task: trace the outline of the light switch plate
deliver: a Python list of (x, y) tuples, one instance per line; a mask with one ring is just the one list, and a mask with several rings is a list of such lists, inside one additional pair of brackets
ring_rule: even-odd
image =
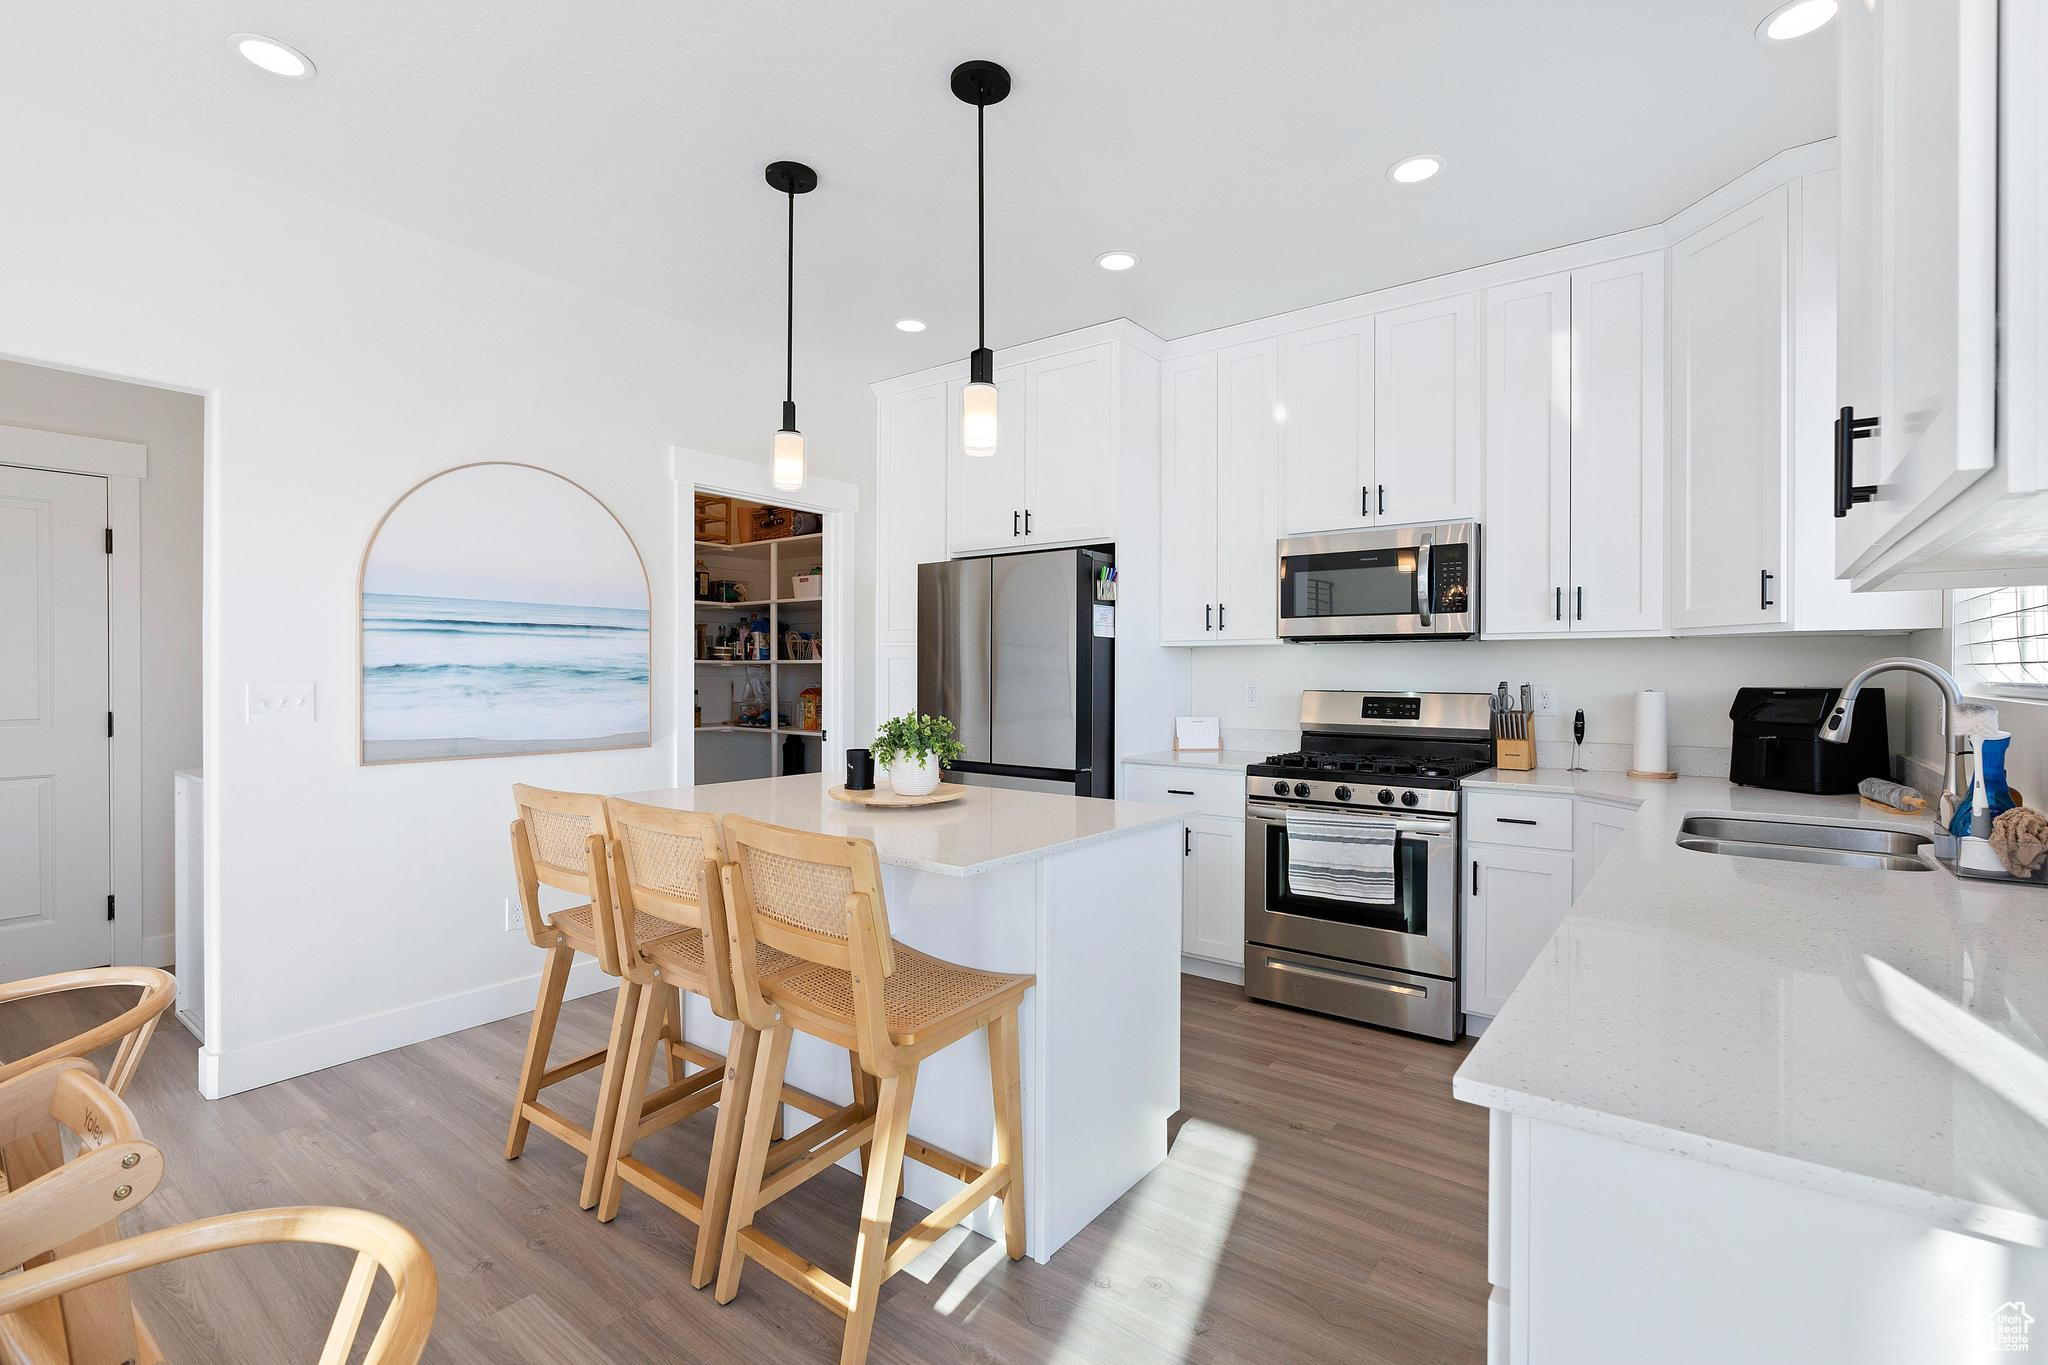
[(1536, 683), (1531, 685), (1532, 712), (1537, 715), (1553, 715), (1557, 713), (1557, 692), (1555, 684)]
[(310, 681), (251, 683), (246, 684), (245, 721), (250, 724), (312, 724), (317, 718), (317, 685)]
[(1262, 689), (1260, 683), (1248, 682), (1244, 686), (1244, 706), (1249, 709), (1256, 709), (1262, 707)]

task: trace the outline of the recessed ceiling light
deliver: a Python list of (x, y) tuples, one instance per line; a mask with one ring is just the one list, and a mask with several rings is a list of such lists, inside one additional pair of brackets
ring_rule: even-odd
[(1138, 262), (1138, 258), (1135, 254), (1125, 251), (1111, 251), (1096, 257), (1096, 263), (1103, 269), (1109, 271), (1123, 271), (1133, 268)]
[(1802, 37), (1821, 29), (1837, 16), (1838, 0), (1792, 0), (1770, 12), (1757, 27), (1756, 35), (1761, 42), (1785, 42)]
[(1428, 180), (1440, 172), (1445, 164), (1443, 158), (1433, 155), (1419, 155), (1401, 159), (1392, 165), (1387, 172), (1387, 177), (1395, 183), (1412, 184)]
[(894, 325), (897, 330), (908, 333), (917, 333), (926, 330), (926, 323), (921, 319), (906, 317), (895, 320)]
[(229, 39), (240, 56), (261, 69), (275, 75), (296, 79), (306, 79), (315, 75), (315, 67), (311, 60), (294, 48), (275, 39), (253, 33), (236, 33)]

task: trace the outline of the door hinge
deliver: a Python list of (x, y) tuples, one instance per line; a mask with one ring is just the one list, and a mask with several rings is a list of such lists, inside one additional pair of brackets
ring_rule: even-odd
[(110, 893), (107, 897), (107, 919), (112, 922), (116, 917), (116, 896)]
[(105, 528), (104, 539), (104, 543), (105, 553), (109, 555), (114, 554), (114, 533), (111, 527)]
[(113, 737), (114, 733), (114, 713), (110, 711), (107, 713), (106, 732), (107, 737)]

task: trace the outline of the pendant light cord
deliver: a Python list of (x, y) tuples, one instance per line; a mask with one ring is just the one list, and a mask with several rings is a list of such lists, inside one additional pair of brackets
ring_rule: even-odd
[(977, 103), (977, 283), (978, 305), (978, 346), (986, 350), (985, 228), (985, 103)]
[(786, 285), (786, 403), (793, 402), (793, 305), (794, 283), (794, 208), (796, 195), (793, 189), (788, 194), (787, 270)]

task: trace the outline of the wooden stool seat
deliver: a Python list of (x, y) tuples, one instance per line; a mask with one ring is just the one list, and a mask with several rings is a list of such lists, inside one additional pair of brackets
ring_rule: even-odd
[[(897, 943), (892, 943), (895, 968), (883, 981), (884, 1025), (892, 1044), (910, 1054), (900, 1060), (915, 1061), (983, 1025), (993, 1012), (1013, 1008), (1033, 983), (1032, 976), (1002, 974), (957, 965)], [(848, 971), (794, 960), (794, 969), (777, 974), (764, 967), (762, 983), (765, 994), (807, 1032), (824, 1035), (846, 1046), (853, 1046), (855, 1027), (854, 987)]]
[[(642, 938), (639, 945), (642, 956), (663, 969), (665, 976), (676, 984), (703, 992), (701, 987), (692, 984), (705, 981), (708, 968), (704, 938), (701, 930), (690, 929), (651, 938)], [(757, 970), (765, 974), (787, 971), (805, 965), (801, 960), (762, 944), (756, 953)], [(636, 925), (636, 934), (646, 927), (646, 913), (642, 912), (641, 922)]]
[[(586, 904), (554, 913), (548, 917), (549, 925), (564, 936), (575, 950), (595, 957), (599, 951), (599, 934), (594, 921), (592, 907)], [(680, 926), (643, 914), (634, 924), (634, 946), (643, 947), (667, 935), (675, 934)], [(699, 963), (703, 959), (699, 949)]]

